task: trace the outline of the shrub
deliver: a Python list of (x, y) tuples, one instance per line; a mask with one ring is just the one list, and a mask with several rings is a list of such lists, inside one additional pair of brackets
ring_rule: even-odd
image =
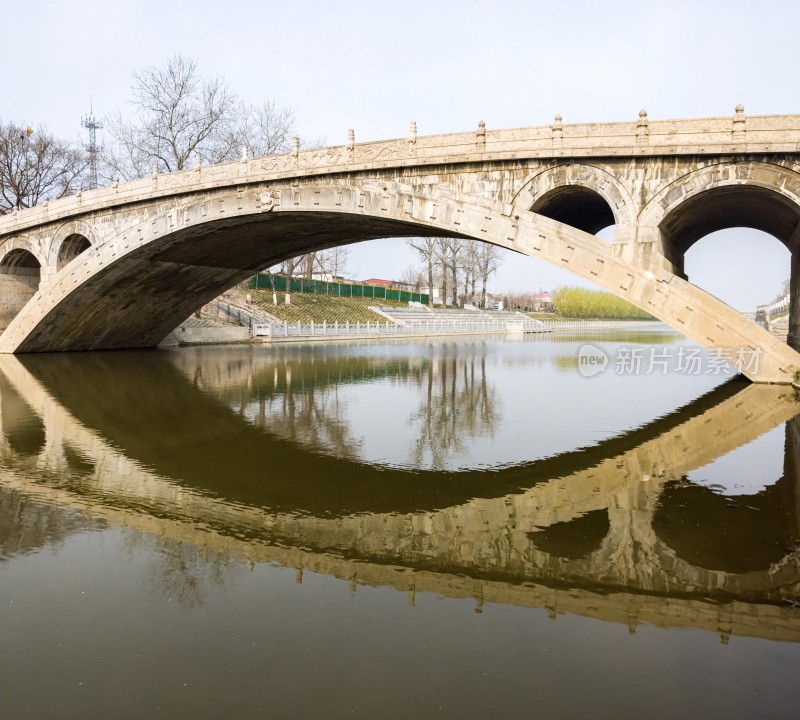
[(559, 315), (569, 318), (631, 319), (653, 319), (652, 316), (625, 300), (607, 292), (576, 287), (563, 287), (555, 290), (551, 296), (552, 304)]

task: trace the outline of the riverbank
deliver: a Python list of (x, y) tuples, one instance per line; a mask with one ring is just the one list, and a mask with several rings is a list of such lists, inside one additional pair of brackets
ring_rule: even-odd
[[(334, 324), (374, 322), (381, 319), (374, 311), (370, 310), (370, 306), (380, 305), (386, 307), (407, 308), (409, 303), (380, 299), (352, 297), (342, 297), (309, 293), (301, 293), (295, 292), (291, 294), (291, 304), (285, 305), (284, 293), (278, 293), (278, 303), (274, 304), (271, 290), (259, 289), (250, 291), (252, 304), (259, 310), (280, 322), (297, 323)], [(239, 304), (246, 302), (246, 293), (239, 293)]]
[(629, 328), (641, 324), (642, 320), (580, 319), (552, 313), (526, 313), (515, 311), (480, 310), (476, 308), (429, 308), (396, 301), (387, 301), (379, 307), (374, 306), (372, 298), (342, 297), (309, 293), (291, 293), (291, 304), (273, 303), (272, 292), (265, 290), (247, 290), (237, 286), (207, 305), (177, 328), (161, 343), (162, 347), (250, 343), (336, 342), (353, 340), (398, 339), (468, 335), (547, 333), (555, 331), (578, 331), (613, 328)]
[(491, 336), (522, 337), (528, 335), (558, 333), (563, 334), (585, 333), (613, 329), (641, 329), (658, 323), (643, 321), (600, 321), (554, 321), (535, 328), (509, 327), (499, 323), (487, 322), (462, 323), (456, 322), (431, 322), (429, 326), (406, 327), (388, 322), (382, 323), (326, 324), (302, 323), (286, 324), (282, 327), (268, 328), (264, 334), (253, 334), (250, 328), (232, 326), (227, 328), (191, 326), (177, 328), (158, 346), (163, 348), (200, 345), (334, 343), (360, 341), (415, 340), (443, 337)]

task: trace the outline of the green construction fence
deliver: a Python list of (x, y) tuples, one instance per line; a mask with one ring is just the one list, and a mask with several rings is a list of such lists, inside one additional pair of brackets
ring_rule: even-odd
[[(308, 293), (342, 297), (359, 297), (390, 300), (404, 302), (415, 301), (427, 306), (429, 298), (428, 294), (418, 293), (372, 285), (339, 283), (300, 278), (292, 278), (290, 292)], [(285, 292), (287, 279), (284, 275), (268, 275), (263, 272), (250, 278), (250, 287), (257, 289), (273, 289), (278, 292)]]

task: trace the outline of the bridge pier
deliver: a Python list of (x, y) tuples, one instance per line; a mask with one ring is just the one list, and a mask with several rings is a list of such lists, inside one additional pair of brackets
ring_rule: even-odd
[(58, 268), (54, 266), (43, 266), (40, 271), (40, 275), (39, 290), (44, 291), (49, 289), (53, 285), (56, 276), (58, 272)]
[(790, 297), (789, 320), (787, 343), (796, 350), (800, 350), (800, 248), (794, 248), (792, 254), (790, 284)]
[(800, 533), (800, 416), (796, 416), (786, 423), (786, 428), (784, 474), (793, 489), (794, 502), (791, 507), (793, 514), (795, 534)]

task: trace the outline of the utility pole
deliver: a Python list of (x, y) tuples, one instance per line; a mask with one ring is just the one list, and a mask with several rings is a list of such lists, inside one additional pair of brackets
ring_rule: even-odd
[(93, 115), (92, 100), (90, 95), (90, 114), (81, 118), (81, 126), (89, 130), (89, 142), (85, 147), (89, 155), (89, 190), (98, 188), (97, 161), (98, 148), (96, 140), (96, 130), (103, 128), (103, 123), (96, 120)]

